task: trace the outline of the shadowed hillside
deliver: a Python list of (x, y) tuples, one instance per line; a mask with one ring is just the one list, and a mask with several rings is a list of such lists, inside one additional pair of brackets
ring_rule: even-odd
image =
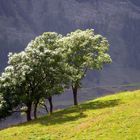
[(0, 70), (2, 71), (6, 65), (7, 57), (8, 52), (12, 51), (13, 52), (23, 50), (27, 43), (36, 36), (46, 31), (55, 31), (64, 34), (78, 28), (84, 29), (87, 28), (94, 28), (96, 32), (104, 35), (109, 41), (111, 46), (110, 49), (110, 53), (113, 60), (112, 65), (108, 66), (101, 72), (89, 72), (86, 82), (89, 86), (93, 86), (93, 82), (100, 85), (121, 84), (131, 83), (140, 81), (139, 79), (140, 75), (140, 64), (139, 66), (140, 58), (140, 51), (139, 47), (140, 41), (140, 1), (138, 0), (116, 0), (118, 1), (106, 0), (102, 1), (96, 0), (42, 0), (26, 0), (22, 1), (12, 0), (1, 0), (0, 3)]

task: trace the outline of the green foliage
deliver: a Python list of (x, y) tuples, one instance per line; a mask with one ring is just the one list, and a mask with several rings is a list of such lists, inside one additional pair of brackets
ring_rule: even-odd
[[(21, 106), (27, 106), (27, 110), (32, 103), (38, 101), (43, 98), (47, 98), (47, 97), (62, 93), (64, 88), (64, 85), (66, 81), (64, 61), (60, 48), (58, 48), (57, 41), (62, 36), (55, 33), (45, 33), (42, 35), (36, 38), (30, 42), (25, 50), (26, 51), (20, 52), (22, 53), (9, 54), (9, 62), (8, 60), (9, 66), (4, 70), (6, 71), (2, 74), (1, 78), (3, 82), (2, 87), (2, 92), (4, 96), (4, 97), (8, 97), (9, 100), (10, 101), (6, 100), (9, 104), (13, 104), (13, 100), (14, 104)], [(18, 100), (18, 104), (15, 100), (14, 95)], [(9, 97), (13, 97), (11, 101)], [(11, 106), (12, 109), (16, 106)]]
[(38, 37), (33, 41), (31, 41), (25, 50), (26, 53), (30, 59), (29, 60), (29, 64), (32, 70), (32, 74), (35, 82), (37, 86), (35, 86), (39, 94), (44, 94), (45, 97), (50, 96), (56, 94), (62, 93), (63, 91), (63, 84), (64, 84), (66, 80), (65, 71), (64, 60), (61, 52), (62, 52), (60, 48), (58, 47), (57, 42), (61, 37), (61, 35), (56, 34), (58, 33), (53, 33), (49, 32), (51, 33), (45, 33), (42, 35)]
[(15, 83), (16, 85), (15, 81), (16, 83), (14, 76), (15, 76), (13, 72), (13, 68), (12, 66), (8, 66), (2, 74), (0, 78), (0, 97), (1, 95), (0, 102), (1, 105), (0, 110), (0, 118), (6, 117), (6, 116), (11, 114), (12, 112), (12, 108), (16, 107), (19, 103), (18, 96), (17, 97), (17, 92), (15, 90)]
[(107, 39), (100, 35), (97, 35), (95, 34), (93, 29), (88, 29), (84, 31), (80, 30), (77, 30), (66, 35), (66, 36), (59, 40), (59, 42), (64, 49), (63, 52), (64, 56), (65, 55), (67, 66), (68, 64), (70, 80), (70, 84), (72, 88), (74, 97), (74, 105), (76, 105), (78, 104), (77, 97), (77, 91), (81, 84), (82, 79), (86, 76), (88, 70), (100, 70), (102, 69), (104, 64), (109, 63), (112, 61), (110, 55), (108, 54), (109, 44), (107, 40)]
[(76, 30), (75, 32), (72, 32), (65, 37), (63, 37), (60, 41), (60, 42), (65, 49), (65, 53), (67, 61), (70, 66), (70, 67), (72, 74), (72, 82), (73, 84), (77, 82), (79, 83), (81, 80), (81, 79), (85, 77), (86, 75), (87, 70), (90, 69), (94, 70), (97, 69), (99, 70), (103, 68), (103, 64), (112, 62), (111, 61), (111, 59), (108, 53), (109, 45), (107, 39), (103, 37), (100, 35), (95, 35), (94, 30), (92, 29), (88, 29), (84, 31), (80, 30)]
[(47, 32), (37, 37), (28, 44), (24, 51), (14, 54), (10, 53), (8, 62), (9, 66), (5, 68), (5, 70), (1, 77), (1, 81), (0, 86), (1, 84), (0, 92), (6, 105), (10, 107), (10, 108), (6, 110), (12, 111), (15, 107), (22, 107), (27, 106), (27, 111), (31, 112), (30, 108), (31, 108), (32, 104), (40, 101), (50, 97), (54, 95), (58, 95), (63, 92), (65, 87), (71, 85), (76, 92), (80, 85), (81, 81), (86, 75), (88, 69), (103, 69), (103, 64), (111, 62), (111, 58), (107, 52), (109, 47), (108, 41), (100, 35), (95, 35), (93, 29), (88, 29), (84, 31), (80, 30), (76, 30), (75, 32), (68, 34), (64, 37), (61, 35), (54, 32)]
[(5, 100), (4, 100), (2, 95), (0, 95), (0, 118), (3, 118), (10, 114), (9, 111), (10, 107), (9, 109), (8, 105)]

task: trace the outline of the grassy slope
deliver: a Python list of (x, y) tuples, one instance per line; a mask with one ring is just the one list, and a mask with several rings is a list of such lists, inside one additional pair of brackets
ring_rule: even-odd
[(120, 140), (140, 140), (140, 90), (136, 91), (130, 92), (124, 92), (119, 94), (108, 96), (91, 101), (87, 102), (83, 104), (79, 105), (79, 107), (72, 107), (64, 110), (56, 111), (53, 115), (40, 118), (29, 123), (25, 123), (21, 125), (13, 127), (0, 131), (0, 140), (57, 140)]

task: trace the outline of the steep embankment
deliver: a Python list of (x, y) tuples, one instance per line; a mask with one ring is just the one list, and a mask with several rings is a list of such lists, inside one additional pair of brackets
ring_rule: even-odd
[(28, 42), (36, 36), (46, 31), (55, 31), (60, 33), (65, 34), (78, 28), (82, 29), (89, 28), (94, 28), (97, 33), (104, 35), (108, 39), (111, 46), (110, 48), (110, 52), (113, 62), (110, 66), (105, 68), (102, 72), (94, 74), (91, 72), (87, 78), (86, 82), (88, 87), (91, 87), (96, 84), (103, 85), (115, 85), (139, 82), (140, 72), (139, 74), (140, 66), (139, 64), (140, 60), (140, 46), (139, 48), (140, 40), (140, 1), (138, 0), (73, 0), (11, 0), (0, 0), (0, 71), (2, 71), (6, 65), (8, 52), (13, 52), (20, 51), (24, 49)]
[(76, 107), (72, 107), (64, 110), (56, 111), (53, 115), (44, 117), (30, 122), (3, 130), (0, 131), (0, 139), (3, 140), (28, 140), (26, 139), (35, 140), (79, 140), (118, 140), (116, 139), (125, 140), (139, 140), (140, 138), (140, 107), (139, 109), (140, 103), (140, 90), (136, 91), (130, 92), (125, 92), (118, 94), (108, 96), (84, 103)]

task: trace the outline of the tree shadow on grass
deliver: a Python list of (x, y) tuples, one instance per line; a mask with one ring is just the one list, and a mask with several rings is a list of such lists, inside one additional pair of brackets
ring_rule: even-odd
[(91, 102), (89, 102), (85, 104), (81, 104), (80, 106), (83, 110), (87, 110), (91, 109), (89, 110), (94, 109), (99, 109), (113, 107), (117, 105), (121, 104), (120, 99), (114, 99), (112, 100), (104, 100), (106, 101), (99, 100)]
[(83, 113), (87, 110), (92, 110), (99, 109), (108, 108), (116, 106), (121, 103), (119, 99), (113, 99), (115, 100), (111, 100), (101, 101), (102, 100), (87, 102), (88, 103), (81, 104), (75, 107), (71, 107), (66, 109), (54, 112), (52, 115), (47, 116), (40, 118), (36, 120), (31, 121), (31, 123), (25, 123), (22, 125), (27, 125), (39, 123), (43, 125), (50, 125), (61, 124), (66, 123), (70, 121), (75, 121), (82, 118), (86, 117), (87, 116)]
[(79, 106), (75, 106), (65, 109), (61, 110), (57, 112), (54, 113), (56, 114), (54, 114), (56, 117), (60, 115), (64, 115), (79, 112), (79, 113), (83, 112), (82, 113), (87, 110), (91, 110), (100, 109), (113, 107), (118, 105), (122, 103), (121, 102), (120, 99), (112, 99), (114, 100), (109, 100), (101, 101), (103, 100), (92, 101), (85, 103), (77, 105)]

